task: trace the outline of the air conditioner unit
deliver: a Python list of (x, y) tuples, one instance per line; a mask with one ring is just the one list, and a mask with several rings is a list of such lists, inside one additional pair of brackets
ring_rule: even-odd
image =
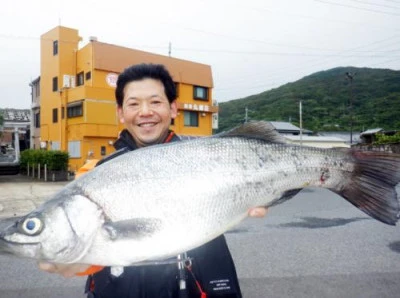
[(71, 87), (70, 80), (70, 75), (65, 75), (64, 73), (63, 78), (63, 83), (62, 87), (65, 88), (69, 88)]

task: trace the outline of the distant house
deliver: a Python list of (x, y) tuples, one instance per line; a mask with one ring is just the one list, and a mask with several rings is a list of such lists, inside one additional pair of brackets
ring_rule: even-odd
[(30, 136), (31, 138), (30, 143), (30, 147), (33, 149), (39, 149), (40, 147), (40, 139), (41, 141), (40, 134), (40, 76), (39, 76), (29, 84), (31, 88), (32, 92), (31, 93), (31, 98), (32, 102), (31, 105), (31, 123), (30, 132), (31, 132)]
[(366, 150), (379, 151), (383, 151), (396, 153), (400, 153), (400, 144), (399, 142), (380, 144), (376, 144), (377, 138), (377, 134), (382, 134), (386, 136), (392, 136), (399, 132), (398, 130), (394, 130), (386, 131), (381, 128), (376, 128), (372, 129), (369, 129), (361, 133), (360, 136), (361, 141), (357, 146), (358, 149)]
[(298, 135), (285, 135), (286, 140), (290, 143), (299, 145), (316, 147), (323, 148), (327, 148), (342, 147), (349, 148), (350, 146), (344, 139), (336, 137), (326, 136), (313, 136), (305, 135), (300, 138), (300, 136)]
[(375, 128), (373, 129), (369, 129), (365, 131), (360, 134), (361, 143), (364, 144), (370, 144), (376, 141), (376, 134), (381, 133), (382, 133), (386, 134), (382, 128)]
[(307, 146), (317, 147), (322, 148), (345, 147), (350, 147), (344, 139), (338, 137), (328, 136), (314, 136), (312, 131), (304, 129), (302, 131), (302, 135), (300, 135), (300, 128), (288, 122), (283, 122), (269, 121), (281, 135), (282, 134), (289, 144), (293, 144)]
[(324, 132), (320, 132), (317, 134), (323, 136), (336, 137), (347, 141), (345, 142), (349, 144), (350, 144), (350, 138), (352, 139), (352, 143), (353, 145), (359, 143), (360, 143), (360, 133), (356, 132), (353, 131), (352, 133), (344, 131), (322, 131)]
[(0, 112), (3, 118), (3, 123), (0, 129), (1, 133), (0, 138), (0, 174), (17, 174), (19, 170), (20, 151), (29, 148), (29, 138), (30, 116), (30, 110), (20, 109), (0, 109)]
[[(282, 134), (300, 135), (300, 128), (288, 122), (272, 121), (270, 121), (270, 125), (271, 123), (279, 133)], [(311, 135), (313, 132), (309, 130), (303, 129), (302, 132), (307, 135)]]
[(6, 109), (1, 109), (0, 112), (3, 117), (3, 124), (1, 128), (2, 133), (0, 137), (0, 145), (3, 147), (15, 147), (14, 140), (18, 139), (22, 150), (28, 148), (29, 148), (29, 142), (30, 116), (30, 109)]

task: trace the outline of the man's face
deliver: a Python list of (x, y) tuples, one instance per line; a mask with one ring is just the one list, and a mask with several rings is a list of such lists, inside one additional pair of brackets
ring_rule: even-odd
[(123, 123), (132, 136), (139, 147), (142, 147), (163, 142), (167, 135), (171, 120), (177, 116), (177, 106), (176, 101), (170, 104), (165, 93), (164, 87), (161, 81), (153, 79), (145, 79), (138, 81), (133, 81), (127, 84), (124, 89), (123, 107), (118, 107), (118, 115), (121, 123)]

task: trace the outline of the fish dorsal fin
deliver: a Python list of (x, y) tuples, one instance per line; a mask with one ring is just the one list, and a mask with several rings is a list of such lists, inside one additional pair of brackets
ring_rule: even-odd
[(245, 123), (226, 132), (216, 135), (216, 137), (238, 137), (259, 139), (263, 140), (267, 142), (276, 143), (286, 143), (285, 139), (277, 132), (275, 128), (270, 122), (264, 121), (251, 121)]

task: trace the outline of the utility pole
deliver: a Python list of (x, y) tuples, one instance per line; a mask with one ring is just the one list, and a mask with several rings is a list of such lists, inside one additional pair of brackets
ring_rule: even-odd
[(248, 115), (254, 112), (254, 111), (250, 109), (248, 109), (247, 105), (245, 108), (245, 113), (244, 122), (246, 123), (250, 121), (251, 120), (251, 116)]
[(349, 111), (349, 117), (350, 135), (350, 146), (352, 145), (353, 141), (353, 109), (352, 111), (353, 107), (353, 79), (356, 73), (346, 72), (346, 76), (349, 80), (350, 84), (350, 92)]
[(302, 117), (302, 100), (300, 100), (299, 103), (299, 116), (300, 132), (300, 146), (304, 145), (303, 144), (302, 139), (303, 132)]

